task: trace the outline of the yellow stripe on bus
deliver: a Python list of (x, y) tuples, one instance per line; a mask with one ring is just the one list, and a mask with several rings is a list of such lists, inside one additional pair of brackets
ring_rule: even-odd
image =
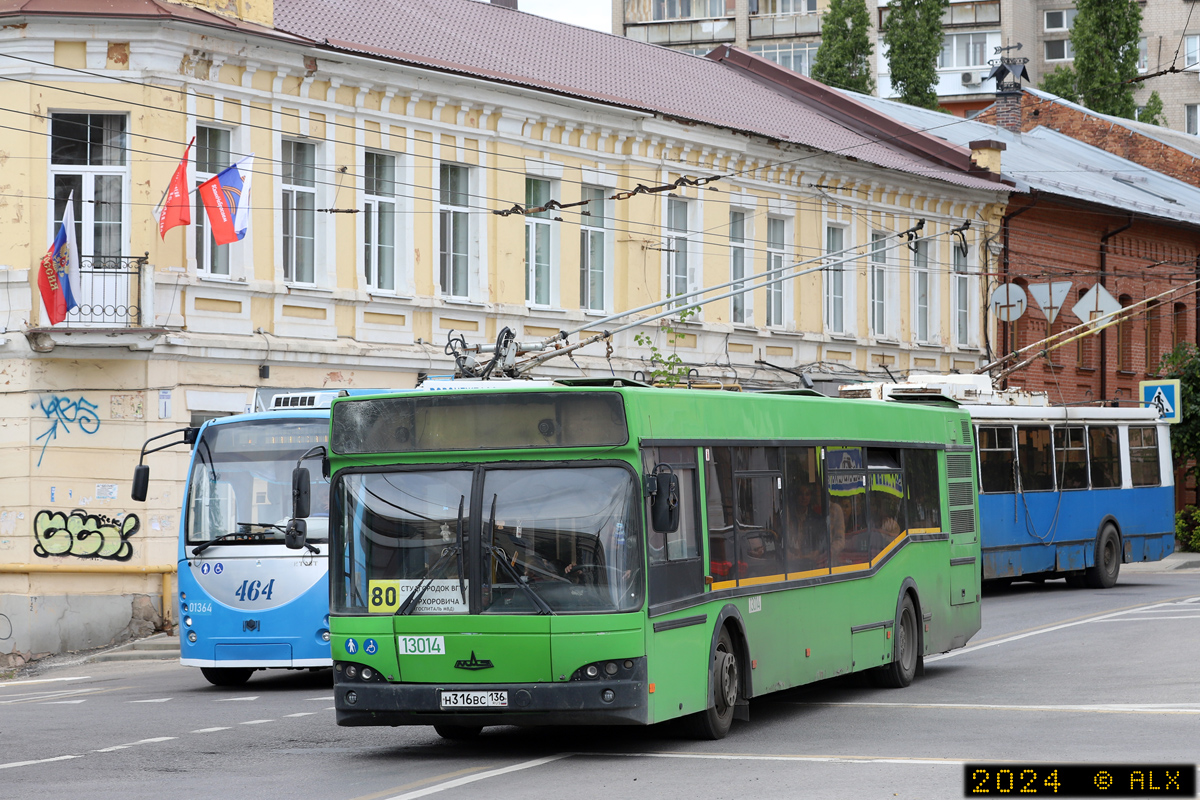
[(859, 562), (854, 564), (832, 568), (832, 574), (840, 574), (854, 571), (858, 571), (866, 569), (870, 566), (869, 562)]
[(745, 579), (739, 581), (739, 586), (753, 586), (771, 583), (780, 582), (786, 579), (786, 575), (782, 574)]
[(822, 568), (820, 569), (811, 570), (795, 573), (788, 573), (787, 578), (789, 580), (803, 579), (804, 578), (820, 576), (829, 574), (828, 568)]
[(737, 584), (737, 580), (733, 580), (729, 581), (714, 582), (710, 587), (713, 591), (731, 588), (736, 588)]
[(901, 534), (894, 539), (879, 552), (871, 561), (872, 567), (876, 564), (888, 553), (893, 550), (902, 542), (907, 538), (907, 534)]

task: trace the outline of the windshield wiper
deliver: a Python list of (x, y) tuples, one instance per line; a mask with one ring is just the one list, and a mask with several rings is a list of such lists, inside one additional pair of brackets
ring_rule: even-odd
[(454, 556), (458, 556), (460, 591), (465, 601), (465, 587), (462, 574), (462, 520), (465, 499), (465, 495), (460, 495), (460, 503), (457, 527), (457, 542), (455, 546), (444, 548), (438, 560), (424, 572), (418, 584), (409, 595), (394, 615), (409, 615), (414, 611), (422, 597), (440, 570), (449, 559)]
[[(239, 522), (237, 525), (248, 529), (255, 526), (270, 529), (284, 534), (288, 533), (286, 527), (281, 525), (270, 523), (246, 522)], [(321, 554), (320, 549), (305, 540), (304, 547), (314, 554)]]
[[(240, 522), (236, 525), (240, 528), (245, 528), (247, 532), (240, 531), (221, 535), (196, 547), (192, 551), (192, 555), (198, 555), (210, 547), (235, 537), (252, 536), (248, 531), (252, 527), (268, 528), (283, 533), (287, 532), (284, 527), (276, 524)], [(315, 554), (320, 554), (320, 549), (306, 542), (305, 547)]]
[(193, 556), (198, 555), (210, 547), (215, 545), (225, 540), (244, 535), (246, 535), (238, 532), (224, 534), (204, 543), (192, 549)]
[(494, 493), (489, 518), (489, 538), (486, 549), (493, 559), (499, 562), (517, 586), (521, 588), (542, 615), (555, 615), (553, 611), (537, 593), (524, 582), (510, 563), (504, 550), (494, 545), (495, 515), (497, 496)]

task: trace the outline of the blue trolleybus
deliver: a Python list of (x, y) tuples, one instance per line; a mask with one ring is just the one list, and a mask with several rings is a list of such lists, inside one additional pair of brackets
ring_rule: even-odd
[(994, 389), (989, 377), (981, 375), (915, 375), (901, 383), (843, 385), (842, 396), (913, 402), (954, 403), (970, 414), (972, 422), (959, 432), (960, 444), (973, 444), (976, 450), (982, 551), (982, 579), (995, 583), (1065, 577), (1069, 585), (1108, 588), (1116, 584), (1122, 563), (1160, 560), (1174, 551), (1174, 489), (1169, 427), (1153, 408), (1072, 407), (1049, 405), (1046, 393)]
[[(308, 519), (308, 544), (299, 551), (285, 548), (284, 531), (292, 506), (292, 474), (298, 462), (309, 450), (328, 443), (329, 403), (339, 392), (310, 392), (276, 395), (270, 411), (213, 419), (199, 427), (173, 432), (183, 438), (145, 452), (182, 443), (193, 446), (183, 501), (178, 552), (178, 583), (181, 629), (181, 664), (200, 668), (208, 682), (224, 686), (243, 684), (256, 670), (275, 668), (305, 669), (331, 666), (328, 620), (327, 540), (329, 483), (322, 475), (319, 456), (304, 461), (311, 477), (312, 516)], [(134, 499), (144, 499), (149, 470), (140, 464), (134, 482)]]

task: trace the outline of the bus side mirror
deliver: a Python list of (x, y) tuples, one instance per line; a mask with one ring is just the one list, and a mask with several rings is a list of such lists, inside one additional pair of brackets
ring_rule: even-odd
[(306, 546), (307, 522), (303, 519), (297, 519), (295, 518), (290, 520), (285, 531), (285, 546), (289, 549), (297, 550), (302, 549)]
[(654, 530), (660, 533), (672, 533), (678, 530), (680, 516), (679, 505), (679, 478), (673, 472), (665, 471), (657, 471), (650, 476), (653, 492), (651, 499), (651, 523)]
[(293, 485), (292, 489), (293, 501), (293, 516), (300, 519), (307, 518), (310, 513), (311, 491), (310, 474), (308, 468), (298, 467), (293, 470)]
[(150, 473), (149, 465), (139, 464), (135, 468), (131, 493), (132, 499), (137, 502), (143, 502), (146, 500)]

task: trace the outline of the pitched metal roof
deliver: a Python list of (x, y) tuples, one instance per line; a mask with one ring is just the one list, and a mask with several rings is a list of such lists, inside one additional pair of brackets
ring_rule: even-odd
[(973, 141), (991, 139), (1004, 143), (1006, 147), (1001, 156), (1001, 173), (1020, 193), (1036, 190), (1145, 215), (1200, 225), (1200, 189), (1171, 177), (1045, 127), (1039, 127), (1025, 133), (1015, 133), (1003, 128), (864, 95), (853, 94), (857, 99), (905, 122), (952, 142), (966, 146)]
[(726, 128), (827, 151), (889, 169), (946, 181), (960, 186), (997, 191), (996, 183), (921, 156), (823, 110), (820, 103), (798, 99), (794, 94), (719, 62), (473, 0), (274, 0), (274, 20), (278, 29), (320, 42), (330, 48), (517, 85)]
[(1026, 87), (1023, 91), (1045, 102), (1052, 102), (1077, 111), (1081, 113), (1110, 123), (1182, 151), (1194, 157), (1200, 157), (1200, 137), (1180, 131), (1138, 121), (1098, 113), (1078, 104), (1037, 89)]

